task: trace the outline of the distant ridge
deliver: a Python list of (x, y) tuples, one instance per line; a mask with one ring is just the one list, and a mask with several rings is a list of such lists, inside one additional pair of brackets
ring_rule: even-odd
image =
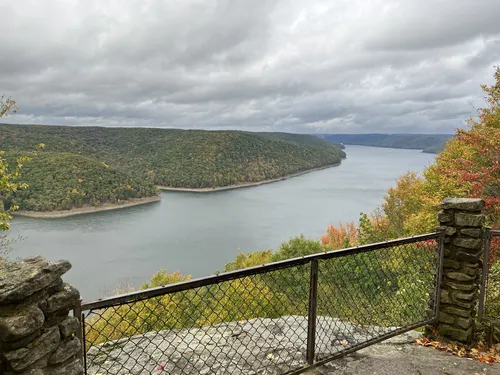
[(446, 143), (454, 135), (448, 134), (394, 134), (370, 133), (368, 134), (316, 134), (316, 136), (332, 143), (338, 143), (350, 145), (360, 145), (378, 147), (412, 149), (419, 149), (427, 153), (436, 153), (442, 151)]

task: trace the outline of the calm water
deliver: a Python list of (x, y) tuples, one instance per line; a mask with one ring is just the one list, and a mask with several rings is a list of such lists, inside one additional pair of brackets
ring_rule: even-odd
[(346, 146), (347, 158), (341, 166), (315, 172), (280, 182), (251, 188), (205, 194), (170, 192), (162, 193), (162, 202), (125, 209), (60, 219), (39, 219), (17, 218), (13, 221), (11, 237), (21, 235), (24, 239), (14, 244), (12, 258), (39, 254), (51, 260), (68, 259), (74, 268), (65, 276), (65, 280), (77, 287), (85, 300), (95, 299), (107, 294), (118, 286), (125, 284), (140, 285), (159, 269), (176, 270), (198, 277), (212, 274), (234, 258), (237, 253), (277, 247), (284, 241), (301, 233), (310, 238), (319, 238), (331, 222), (357, 220), (360, 212), (369, 212), (380, 204), (388, 187), (394, 184), (397, 177), (409, 170), (420, 171), (434, 160), (435, 156), (412, 150), (385, 149), (360, 146)]

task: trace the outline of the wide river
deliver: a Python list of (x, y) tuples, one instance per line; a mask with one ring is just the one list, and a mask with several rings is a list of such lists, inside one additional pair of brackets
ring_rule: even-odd
[(42, 255), (50, 260), (67, 259), (74, 265), (64, 279), (79, 289), (85, 302), (109, 294), (116, 288), (128, 284), (138, 286), (158, 270), (176, 271), (196, 277), (209, 275), (221, 269), (239, 253), (279, 247), (282, 242), (301, 234), (317, 240), (326, 231), (328, 224), (356, 220), (361, 212), (369, 212), (380, 204), (388, 188), (393, 185), (399, 176), (409, 170), (421, 172), (436, 156), (418, 151), (357, 146), (346, 146), (347, 157), (340, 166), (314, 172), (279, 182), (255, 187), (210, 193), (163, 192), (161, 202), (118, 210), (58, 219), (14, 218), (10, 238), (22, 236), (21, 240), (13, 244), (10, 258), (20, 258), (32, 255)]

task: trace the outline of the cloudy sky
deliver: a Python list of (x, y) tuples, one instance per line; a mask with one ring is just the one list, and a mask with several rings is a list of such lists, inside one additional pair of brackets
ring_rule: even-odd
[(370, 132), (408, 132), (447, 133), (464, 126), (463, 121), (484, 103), (479, 84), (492, 82), (493, 66), (500, 64), (500, 0), (142, 0), (0, 0), (0, 92), (17, 100), (20, 112), (2, 121), (17, 123), (121, 126), (158, 126), (188, 128), (266, 130), (273, 131), (347, 133)]

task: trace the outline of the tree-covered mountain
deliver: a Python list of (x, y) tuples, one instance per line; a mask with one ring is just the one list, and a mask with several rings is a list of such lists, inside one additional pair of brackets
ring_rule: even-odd
[[(42, 142), (45, 146), (23, 168), (22, 179), (31, 186), (22, 195), (21, 208), (28, 209), (50, 210), (70, 207), (73, 198), (69, 192), (79, 187), (73, 182), (82, 178), (80, 171), (85, 170), (86, 180), (92, 187), (85, 204), (118, 199), (125, 193), (123, 186), (131, 186), (138, 196), (148, 196), (155, 193), (152, 185), (186, 188), (202, 188), (219, 187), (268, 180), (315, 168), (338, 164), (345, 155), (339, 147), (310, 135), (278, 133), (255, 133), (239, 131), (215, 131), (143, 128), (122, 128), (16, 125), (0, 124), (0, 149), (12, 154), (30, 153)], [(48, 198), (56, 189), (62, 191), (58, 198)], [(58, 204), (40, 203), (44, 199)]]
[[(28, 188), (19, 190), (6, 198), (4, 204), (8, 207), (14, 204), (27, 211), (43, 211), (68, 210), (85, 206), (99, 206), (106, 203), (119, 203), (134, 198), (142, 198), (158, 195), (158, 190), (155, 185), (111, 168), (104, 163), (92, 158), (70, 153), (56, 152), (38, 152), (24, 153), (29, 159), (22, 164), (20, 182), (28, 184)], [(5, 156), (11, 165), (19, 155), (17, 152), (9, 151)]]
[(321, 134), (317, 136), (329, 142), (330, 142), (354, 145), (360, 145), (378, 147), (413, 149), (420, 149), (428, 153), (436, 153), (443, 150), (446, 143), (454, 135), (444, 134), (384, 134), (374, 133), (372, 134)]

